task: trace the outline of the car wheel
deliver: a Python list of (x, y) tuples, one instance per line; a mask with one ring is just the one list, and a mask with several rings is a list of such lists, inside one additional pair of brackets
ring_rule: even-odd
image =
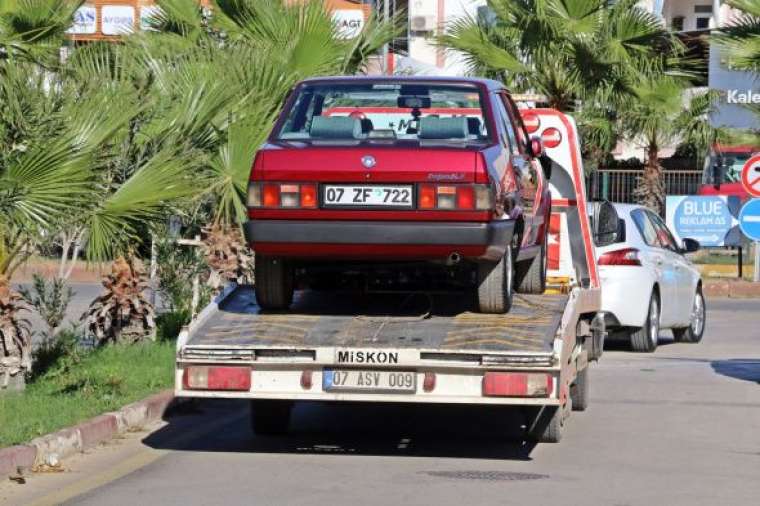
[(497, 263), (484, 263), (478, 264), (477, 272), (478, 278), (477, 296), (478, 308), (481, 313), (502, 314), (508, 313), (511, 308), (514, 294), (514, 264), (513, 249), (509, 244), (502, 258)]
[(286, 309), (292, 304), (294, 289), (294, 276), (292, 267), (286, 260), (279, 258), (266, 257), (256, 254), (255, 261), (255, 292), (257, 302), (261, 308), (273, 310)]
[(539, 254), (531, 259), (518, 264), (516, 273), (517, 289), (518, 293), (535, 294), (543, 294), (546, 289), (547, 255), (546, 239), (546, 235), (541, 245)]
[(589, 391), (588, 374), (588, 366), (581, 371), (578, 371), (575, 382), (571, 385), (569, 390), (572, 403), (572, 411), (585, 411), (588, 406), (588, 395)]
[(282, 435), (288, 432), (293, 404), (291, 401), (279, 400), (262, 399), (260, 400), (252, 400), (250, 404), (250, 418), (251, 428), (254, 434), (259, 435)]
[(650, 299), (649, 307), (644, 327), (633, 330), (630, 334), (631, 345), (633, 350), (639, 352), (653, 352), (657, 349), (660, 320), (660, 307), (659, 298), (656, 293), (653, 293)]
[(672, 330), (676, 342), (696, 343), (701, 341), (704, 332), (706, 320), (706, 307), (703, 294), (700, 287), (696, 292), (693, 305), (689, 327), (672, 329)]
[(557, 406), (541, 406), (529, 422), (528, 429), (528, 434), (530, 438), (538, 442), (547, 443), (557, 443), (561, 441), (564, 427), (564, 413), (562, 408)]

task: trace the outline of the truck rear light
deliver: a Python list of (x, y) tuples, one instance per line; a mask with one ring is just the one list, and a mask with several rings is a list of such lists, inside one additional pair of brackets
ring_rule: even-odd
[(545, 148), (556, 148), (561, 143), (562, 139), (562, 134), (557, 128), (551, 127), (543, 131), (541, 135), (541, 139), (542, 143)]
[(313, 370), (304, 370), (301, 375), (300, 384), (302, 388), (308, 390), (312, 388), (313, 384)]
[(418, 187), (418, 209), (455, 210), (491, 210), (493, 202), (492, 192), (490, 185), (478, 184), (444, 185), (423, 184)]
[(184, 388), (192, 390), (215, 390), (238, 391), (246, 391), (250, 390), (251, 384), (251, 369), (248, 367), (232, 366), (190, 366), (184, 369), (183, 378), (183, 384)]
[(535, 373), (487, 372), (484, 376), (482, 385), (484, 396), (515, 397), (549, 397), (553, 391), (553, 378), (550, 374)]
[(598, 265), (621, 266), (641, 266), (641, 262), (638, 249), (634, 248), (622, 248), (624, 249), (615, 250), (607, 252), (601, 255), (598, 260)]
[(424, 392), (431, 392), (435, 389), (436, 383), (436, 374), (432, 372), (426, 372), (424, 375), (423, 388)]

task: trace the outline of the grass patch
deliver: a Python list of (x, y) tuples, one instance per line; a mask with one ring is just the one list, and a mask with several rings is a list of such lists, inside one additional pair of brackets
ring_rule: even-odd
[(111, 411), (173, 385), (174, 358), (175, 346), (173, 342), (148, 342), (135, 345), (113, 345), (87, 352), (69, 353), (60, 357), (38, 376), (33, 378), (23, 393), (0, 395), (0, 448), (26, 442), (36, 437), (52, 432), (106, 412)]

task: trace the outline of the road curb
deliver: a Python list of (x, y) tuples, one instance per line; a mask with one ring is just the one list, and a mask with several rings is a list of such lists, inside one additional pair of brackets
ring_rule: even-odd
[(115, 412), (100, 415), (71, 427), (34, 439), (26, 445), (21, 445), (0, 449), (0, 478), (17, 473), (18, 468), (27, 468), (56, 461), (96, 446), (111, 439), (118, 434), (128, 431), (143, 428), (146, 424), (161, 419), (174, 400), (174, 391), (166, 390), (139, 401), (128, 405)]
[(703, 288), (705, 296), (710, 297), (735, 298), (760, 298), (760, 283), (756, 283), (740, 280), (710, 280), (704, 282)]

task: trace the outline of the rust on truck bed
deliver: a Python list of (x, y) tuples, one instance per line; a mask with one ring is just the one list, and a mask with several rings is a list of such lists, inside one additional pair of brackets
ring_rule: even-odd
[(192, 331), (187, 346), (228, 346), (237, 348), (280, 347), (310, 348), (324, 346), (338, 347), (417, 348), (425, 350), (550, 352), (569, 295), (515, 295), (513, 308), (507, 315), (483, 314), (461, 309), (469, 307), (461, 300), (467, 296), (462, 293), (428, 295), (423, 293), (364, 294), (352, 292), (324, 292), (306, 291), (298, 292), (290, 311), (266, 312), (257, 306), (253, 288), (249, 286), (239, 286), (219, 304), (217, 313)]

